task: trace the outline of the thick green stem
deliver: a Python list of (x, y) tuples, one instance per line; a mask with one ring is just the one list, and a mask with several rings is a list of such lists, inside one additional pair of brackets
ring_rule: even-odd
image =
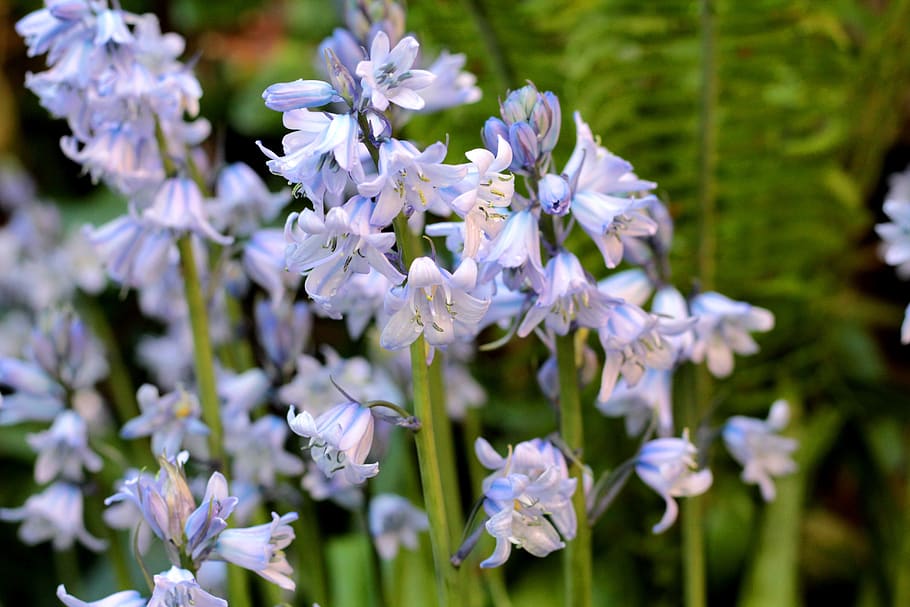
[(447, 511), (449, 528), (451, 533), (450, 541), (453, 546), (460, 540), (463, 521), (460, 492), (455, 461), (452, 426), (446, 407), (446, 395), (443, 371), (443, 357), (437, 354), (429, 368), (430, 394), (435, 419), (437, 423), (434, 429), (440, 457), (441, 471), (444, 475), (443, 484), (447, 489), (448, 499)]
[[(699, 129), (698, 228), (698, 247), (697, 270), (703, 288), (707, 290), (714, 288), (716, 250), (716, 172), (718, 87), (715, 44), (716, 40), (715, 23), (715, 8), (713, 0), (701, 0), (701, 93)], [(706, 603), (706, 574), (704, 536), (704, 514), (702, 498), (694, 497), (686, 500), (682, 507), (682, 528), (684, 589), (685, 607), (704, 607)], [(694, 378), (690, 399), (683, 419), (697, 441), (701, 404), (709, 402), (711, 386), (707, 376), (703, 374), (699, 377)]]
[[(453, 505), (445, 493), (437, 427), (448, 420), (437, 418), (432, 403), (426, 343), (422, 335), (410, 346), (414, 413), (421, 422), (421, 429), (415, 436), (424, 503), (429, 521), (429, 532), (433, 555), (438, 598), (440, 607), (451, 607), (462, 604), (457, 592), (457, 571), (449, 562), (452, 543), (448, 509)], [(403, 215), (399, 215), (395, 220), (394, 225), (398, 244), (403, 263), (407, 266), (416, 258), (418, 247)]]
[(592, 580), (591, 543), (583, 484), (583, 470), (578, 461), (582, 459), (584, 445), (583, 424), (575, 349), (574, 334), (570, 333), (564, 336), (557, 336), (556, 347), (560, 394), (559, 399), (560, 421), (560, 433), (567, 446), (576, 454), (577, 458), (570, 462), (569, 475), (577, 480), (577, 487), (572, 499), (577, 519), (577, 528), (576, 537), (567, 543), (564, 558), (565, 606), (570, 607), (592, 607)]
[(192, 332), (197, 384), (202, 410), (202, 418), (210, 430), (209, 437), (210, 456), (215, 467), (227, 475), (228, 471), (224, 461), (223, 434), (216, 384), (213, 354), (210, 336), (207, 308), (203, 296), (191, 240), (189, 234), (184, 234), (177, 241)]

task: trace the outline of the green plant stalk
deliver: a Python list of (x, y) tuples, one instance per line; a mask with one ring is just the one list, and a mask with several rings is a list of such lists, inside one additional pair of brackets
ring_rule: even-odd
[(227, 569), (228, 587), (228, 591), (230, 599), (229, 603), (233, 607), (251, 607), (250, 586), (248, 571), (238, 566), (232, 564), (228, 564)]
[[(427, 346), (422, 335), (410, 346), (414, 410), (414, 414), (421, 420), (421, 430), (415, 434), (418, 462), (425, 507), (429, 521), (429, 533), (433, 555), (438, 598), (440, 607), (453, 607), (462, 603), (457, 590), (458, 572), (448, 561), (452, 552), (448, 509), (453, 506), (444, 489), (442, 467), (437, 429), (445, 420), (436, 417), (431, 398), (429, 367), (426, 362)], [(405, 217), (400, 213), (393, 222), (402, 261), (406, 267), (416, 258), (418, 245), (413, 239)]]
[(185, 234), (178, 238), (177, 244), (180, 256), (180, 263), (188, 307), (193, 339), (194, 358), (199, 395), (202, 408), (202, 418), (210, 430), (209, 439), (210, 456), (215, 466), (227, 477), (229, 470), (224, 461), (223, 440), (223, 432), (216, 386), (213, 353), (209, 331), (208, 313), (203, 296), (190, 236)]
[[(700, 0), (701, 48), (701, 92), (699, 126), (698, 175), (698, 243), (697, 266), (699, 279), (703, 288), (708, 291), (714, 287), (716, 250), (716, 197), (717, 131), (716, 118), (718, 98), (718, 84), (715, 45), (715, 8), (713, 0)], [(693, 497), (686, 500), (682, 508), (682, 558), (684, 582), (685, 607), (706, 607), (706, 567), (704, 529), (704, 505), (701, 497)], [(708, 402), (710, 395), (710, 381), (703, 372), (700, 377), (694, 377), (686, 413), (683, 418), (697, 441), (701, 404)]]
[(77, 304), (78, 309), (93, 331), (102, 342), (107, 353), (107, 359), (110, 370), (106, 382), (110, 390), (114, 406), (121, 425), (127, 421), (139, 415), (139, 410), (136, 398), (136, 391), (128, 370), (123, 361), (122, 353), (116, 337), (103, 311), (98, 304), (97, 300), (80, 295)]
[(298, 556), (297, 565), (297, 580), (300, 581), (300, 576), (305, 574), (306, 578), (305, 588), (310, 602), (325, 605), (329, 604), (329, 585), (325, 560), (326, 550), (318, 525), (313, 501), (306, 495), (299, 506), (300, 515), (298, 528), (301, 532), (295, 539), (293, 544)]
[[(577, 487), (572, 499), (577, 521), (576, 537), (568, 542), (565, 550), (564, 561), (565, 606), (570, 607), (591, 607), (593, 581), (591, 555), (591, 539), (583, 487), (583, 470), (577, 461), (569, 461), (569, 475), (577, 480)], [(584, 445), (583, 426), (575, 348), (574, 333), (556, 337), (556, 350), (559, 384), (560, 433), (567, 446), (575, 453), (578, 459), (582, 459)]]
[(440, 458), (441, 471), (444, 475), (443, 484), (447, 489), (449, 500), (447, 511), (451, 545), (455, 545), (460, 539), (463, 522), (463, 514), (455, 461), (452, 426), (446, 407), (446, 395), (443, 371), (443, 356), (436, 355), (429, 369), (430, 397), (435, 419), (437, 423), (434, 430)]

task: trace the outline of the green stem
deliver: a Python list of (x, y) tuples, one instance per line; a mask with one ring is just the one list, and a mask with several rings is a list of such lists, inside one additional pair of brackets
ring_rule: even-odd
[(565, 606), (570, 607), (591, 607), (593, 582), (591, 556), (591, 539), (586, 508), (585, 494), (583, 488), (583, 470), (578, 460), (583, 459), (584, 438), (582, 412), (580, 399), (574, 335), (572, 332), (564, 336), (556, 336), (556, 351), (559, 379), (560, 434), (568, 446), (578, 458), (569, 462), (569, 475), (577, 480), (577, 487), (572, 499), (577, 521), (576, 537), (567, 544), (564, 557)]
[(305, 584), (299, 585), (305, 588), (309, 601), (323, 605), (329, 604), (328, 580), (325, 559), (326, 552), (317, 522), (317, 515), (312, 499), (305, 495), (300, 507), (299, 529), (301, 533), (299, 537), (295, 538), (294, 545), (298, 555), (297, 569), (298, 573), (298, 582), (301, 575), (306, 575)]
[(443, 483), (447, 490), (449, 503), (447, 509), (449, 529), (451, 533), (450, 542), (454, 545), (459, 541), (463, 522), (463, 514), (455, 461), (452, 426), (446, 407), (446, 395), (443, 371), (443, 356), (437, 353), (429, 369), (430, 393), (434, 416), (437, 421), (435, 432), (441, 463), (441, 471), (444, 475)]
[[(462, 604), (457, 592), (457, 571), (449, 562), (452, 544), (448, 508), (453, 507), (445, 492), (437, 428), (447, 420), (438, 419), (432, 403), (426, 343), (422, 335), (410, 347), (413, 393), (414, 413), (421, 422), (421, 430), (415, 434), (415, 438), (424, 502), (429, 522), (429, 532), (433, 555), (438, 598), (440, 607), (451, 607)], [(403, 215), (399, 214), (393, 222), (400, 253), (405, 266), (409, 266), (417, 254), (418, 246)]]
[(61, 550), (53, 550), (53, 559), (57, 580), (65, 586), (68, 593), (75, 596), (81, 596), (83, 592), (83, 583), (79, 573), (78, 562), (75, 545), (69, 548)]
[(210, 430), (209, 437), (210, 456), (216, 469), (220, 469), (227, 476), (228, 470), (224, 461), (222, 425), (215, 376), (213, 353), (209, 331), (208, 314), (202, 291), (191, 240), (189, 234), (183, 234), (177, 241), (193, 338), (194, 355), (199, 395), (202, 408), (202, 418)]
[(140, 414), (136, 398), (136, 390), (133, 384), (128, 368), (124, 363), (121, 350), (115, 334), (110, 325), (104, 312), (96, 299), (80, 296), (78, 300), (78, 308), (92, 330), (104, 345), (110, 370), (106, 383), (109, 387), (118, 419), (122, 424)]
[[(684, 606), (689, 607), (705, 607), (707, 603), (705, 546), (704, 531), (704, 503), (702, 495), (682, 499), (681, 510), (682, 562), (684, 586)], [(689, 365), (685, 367), (680, 375), (683, 383), (681, 392), (682, 400), (681, 421), (691, 434), (691, 440), (698, 446), (699, 429), (702, 404), (707, 402), (710, 395), (710, 383), (704, 368)]]
[[(701, 73), (702, 81), (699, 126), (698, 229), (698, 246), (697, 271), (703, 288), (709, 290), (714, 287), (716, 250), (716, 170), (718, 85), (715, 46), (715, 8), (713, 0), (701, 0)], [(704, 535), (704, 508), (702, 498), (694, 497), (686, 500), (682, 507), (682, 527), (684, 591), (686, 607), (706, 607), (706, 573)], [(709, 402), (711, 387), (706, 375), (695, 370), (690, 400), (683, 418), (697, 443), (701, 404)]]
[(699, 124), (698, 223), (698, 272), (702, 285), (707, 289), (713, 288), (715, 270), (716, 246), (716, 198), (717, 130), (716, 117), (718, 92), (717, 71), (715, 57), (715, 9), (713, 0), (701, 0), (701, 44), (702, 56), (701, 71), (702, 83)]
[(227, 567), (228, 589), (230, 600), (229, 602), (232, 607), (251, 607), (249, 575), (248, 571), (238, 566), (230, 564)]

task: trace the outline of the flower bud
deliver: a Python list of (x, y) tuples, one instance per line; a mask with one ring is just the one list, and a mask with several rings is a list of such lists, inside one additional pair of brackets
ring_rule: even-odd
[(513, 123), (509, 128), (509, 141), (513, 151), (513, 161), (510, 167), (513, 171), (520, 172), (518, 171), (526, 172), (535, 166), (539, 153), (539, 148), (537, 136), (532, 127), (526, 122)]
[(529, 84), (515, 91), (510, 92), (505, 101), (500, 104), (501, 113), (504, 120), (509, 125), (520, 122), (529, 120), (531, 116), (538, 97), (537, 89), (532, 85)]
[(538, 195), (543, 211), (551, 215), (564, 216), (569, 210), (572, 193), (569, 185), (564, 177), (553, 174), (547, 174), (541, 180), (538, 186)]
[(490, 117), (485, 123), (482, 129), (481, 134), (486, 148), (495, 154), (498, 149), (498, 138), (500, 137), (504, 140), (509, 141), (509, 128), (500, 118)]
[(327, 82), (316, 80), (307, 80), (299, 79), (293, 82), (277, 83), (269, 86), (262, 94), (266, 106), (274, 111), (284, 112), (294, 109), (319, 107), (334, 101), (341, 101), (341, 97), (335, 89)]
[[(548, 91), (539, 96), (532, 113), (532, 123), (538, 134), (540, 142), (541, 152), (546, 153), (551, 152), (555, 147), (559, 137), (561, 126), (561, 111), (558, 98), (552, 92)], [(544, 128), (544, 117), (546, 117), (546, 128)]]
[(326, 61), (326, 70), (329, 75), (330, 81), (333, 88), (339, 95), (350, 103), (353, 99), (354, 95), (358, 88), (349, 70), (339, 59), (332, 48), (326, 48), (324, 52)]

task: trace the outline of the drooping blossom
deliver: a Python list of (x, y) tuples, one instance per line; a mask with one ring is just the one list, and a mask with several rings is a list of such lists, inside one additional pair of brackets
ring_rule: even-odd
[(773, 403), (767, 421), (743, 416), (732, 416), (723, 427), (723, 440), (732, 457), (743, 466), (741, 477), (744, 482), (758, 485), (764, 501), (772, 501), (776, 495), (776, 489), (772, 477), (785, 475), (796, 471), (797, 467), (791, 456), (798, 444), (795, 439), (783, 437), (778, 434), (789, 422), (789, 404), (784, 400), (778, 400)]
[(697, 451), (684, 431), (683, 438), (660, 438), (649, 441), (642, 447), (636, 458), (635, 470), (640, 479), (653, 489), (664, 499), (666, 507), (663, 517), (653, 528), (653, 533), (662, 533), (672, 526), (678, 515), (678, 506), (674, 498), (695, 496), (706, 492), (713, 482), (712, 472), (706, 468), (698, 470), (695, 458)]
[(479, 437), (475, 443), (475, 452), (482, 465), (493, 471), (483, 482), (484, 509), (489, 517), (485, 524), (486, 529), (496, 540), (495, 552), (480, 564), (485, 568), (501, 566), (508, 559), (513, 545), (523, 548), (535, 556), (542, 557), (565, 546), (564, 540), (575, 538), (577, 522), (571, 498), (576, 489), (577, 479), (569, 477), (565, 458), (550, 442), (539, 439), (522, 442), (515, 446), (505, 458), (499, 455), (486, 440)]
[(692, 361), (698, 363), (706, 360), (709, 371), (716, 377), (726, 377), (732, 372), (734, 364), (733, 354), (749, 355), (757, 352), (759, 347), (750, 334), (757, 331), (766, 332), (774, 327), (774, 315), (768, 310), (743, 302), (735, 301), (716, 292), (707, 292), (697, 295), (691, 302), (691, 314), (697, 318), (694, 328), (696, 339), (692, 347), (691, 356)]
[(370, 502), (368, 516), (369, 530), (377, 550), (381, 558), (387, 560), (394, 559), (402, 545), (410, 550), (415, 550), (418, 546), (418, 533), (427, 530), (429, 525), (428, 519), (425, 513), (414, 506), (406, 499), (397, 495), (384, 493), (374, 496)]

